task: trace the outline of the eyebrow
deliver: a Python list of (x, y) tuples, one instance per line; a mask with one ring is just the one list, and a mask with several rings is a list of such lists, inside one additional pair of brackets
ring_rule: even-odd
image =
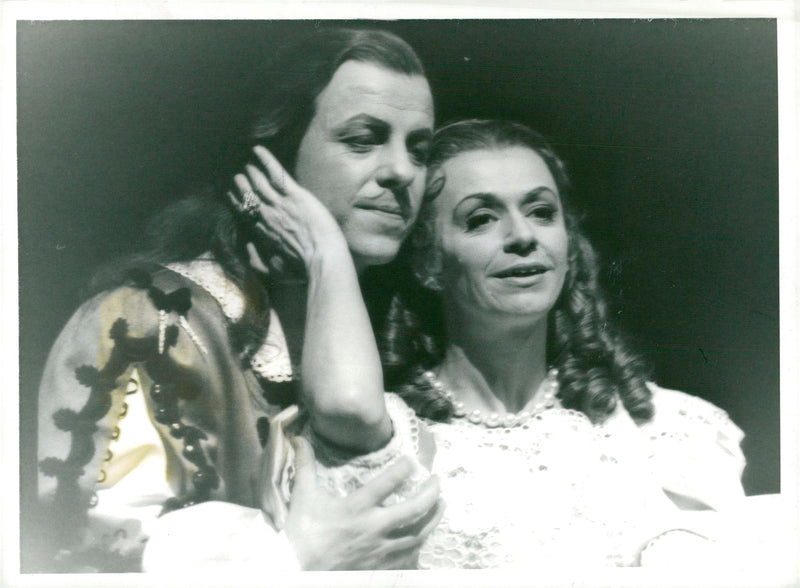
[[(334, 126), (338, 132), (343, 132), (350, 125), (354, 123), (363, 123), (371, 127), (376, 127), (386, 129), (390, 127), (389, 123), (381, 119), (365, 113), (359, 113)], [(419, 128), (410, 132), (408, 136), (409, 140), (429, 140), (433, 135), (433, 130), (430, 128)]]
[[(458, 203), (457, 207), (463, 203), (475, 199), (486, 202), (504, 202), (497, 194), (490, 192), (476, 192), (466, 196)], [(526, 193), (522, 198), (522, 202), (538, 199), (543, 193), (547, 192), (557, 197), (557, 192), (546, 186), (541, 186)]]
[(337, 127), (343, 127), (348, 125), (352, 123), (365, 123), (372, 126), (389, 126), (386, 122), (382, 120), (367, 114), (360, 113), (350, 117), (337, 125)]
[[(495, 206), (505, 206), (505, 201), (496, 194), (491, 192), (477, 192), (468, 195), (461, 200), (452, 211), (454, 216), (458, 215), (463, 207), (474, 200), (487, 204)], [(526, 193), (521, 200), (523, 204), (540, 198), (543, 193), (549, 193), (554, 195), (558, 200), (558, 194), (548, 187), (541, 186)]]

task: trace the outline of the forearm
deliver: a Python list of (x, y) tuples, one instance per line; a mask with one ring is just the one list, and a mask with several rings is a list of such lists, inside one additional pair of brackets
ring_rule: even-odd
[(303, 395), (311, 416), (312, 425), (319, 435), (341, 446), (361, 452), (373, 451), (386, 443), (391, 435), (391, 424), (384, 405), (382, 369), (375, 339), (360, 289), (356, 272), (344, 238), (337, 238), (327, 244), (325, 254), (317, 257), (308, 265), (309, 285), (304, 346), (302, 355)]
[(344, 235), (328, 209), (313, 195), (297, 184), (269, 151), (259, 146), (253, 150), (263, 166), (246, 165), (246, 175), (237, 174), (234, 180), (241, 194), (256, 193), (262, 198), (257, 208), (259, 219), (255, 227), (266, 239), (278, 245), (290, 257), (303, 262), (309, 278), (309, 289), (301, 366), (304, 398), (316, 432), (336, 444), (357, 451), (371, 451), (383, 445), (391, 435), (391, 426), (383, 404), (383, 388), (381, 366), (369, 319), (361, 295), (358, 280)]

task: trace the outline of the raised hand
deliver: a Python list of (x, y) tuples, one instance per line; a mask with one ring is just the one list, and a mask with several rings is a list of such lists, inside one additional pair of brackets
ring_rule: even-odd
[(257, 146), (252, 149), (262, 167), (250, 163), (245, 166), (245, 172), (234, 176), (235, 189), (227, 194), (235, 208), (253, 218), (256, 231), (276, 250), (289, 258), (301, 263), (307, 269), (323, 255), (349, 255), (346, 242), (337, 223), (328, 210), (315, 196), (296, 183), (274, 156), (265, 147)]
[(388, 506), (382, 506), (382, 502), (402, 485), (412, 473), (413, 466), (409, 458), (403, 457), (363, 487), (344, 498), (333, 496), (317, 486), (313, 450), (305, 439), (295, 438), (295, 481), (285, 531), (304, 570), (322, 570), (413, 569), (422, 544), (443, 516), (444, 505), (439, 499), (440, 490), (438, 480), (434, 477), (429, 478), (414, 494), (401, 502)]

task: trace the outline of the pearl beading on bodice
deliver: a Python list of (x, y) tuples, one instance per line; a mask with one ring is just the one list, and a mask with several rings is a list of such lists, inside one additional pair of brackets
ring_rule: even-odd
[(486, 415), (480, 410), (465, 411), (463, 402), (457, 400), (454, 394), (441, 383), (432, 371), (423, 371), (423, 376), (434, 390), (453, 404), (454, 409), (453, 416), (457, 418), (463, 418), (474, 424), (492, 428), (502, 427), (509, 428), (520, 426), (526, 423), (534, 416), (556, 406), (556, 397), (559, 389), (558, 376), (558, 370), (554, 368), (548, 371), (548, 376), (544, 383), (544, 394), (542, 399), (534, 404), (530, 410), (524, 410), (518, 413), (509, 413), (504, 415), (494, 412)]

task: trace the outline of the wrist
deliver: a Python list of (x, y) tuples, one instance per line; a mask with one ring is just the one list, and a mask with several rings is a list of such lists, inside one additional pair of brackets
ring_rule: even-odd
[(342, 272), (354, 267), (352, 256), (344, 236), (340, 234), (334, 235), (315, 246), (313, 252), (306, 261), (306, 267), (310, 279), (322, 277), (327, 272)]

